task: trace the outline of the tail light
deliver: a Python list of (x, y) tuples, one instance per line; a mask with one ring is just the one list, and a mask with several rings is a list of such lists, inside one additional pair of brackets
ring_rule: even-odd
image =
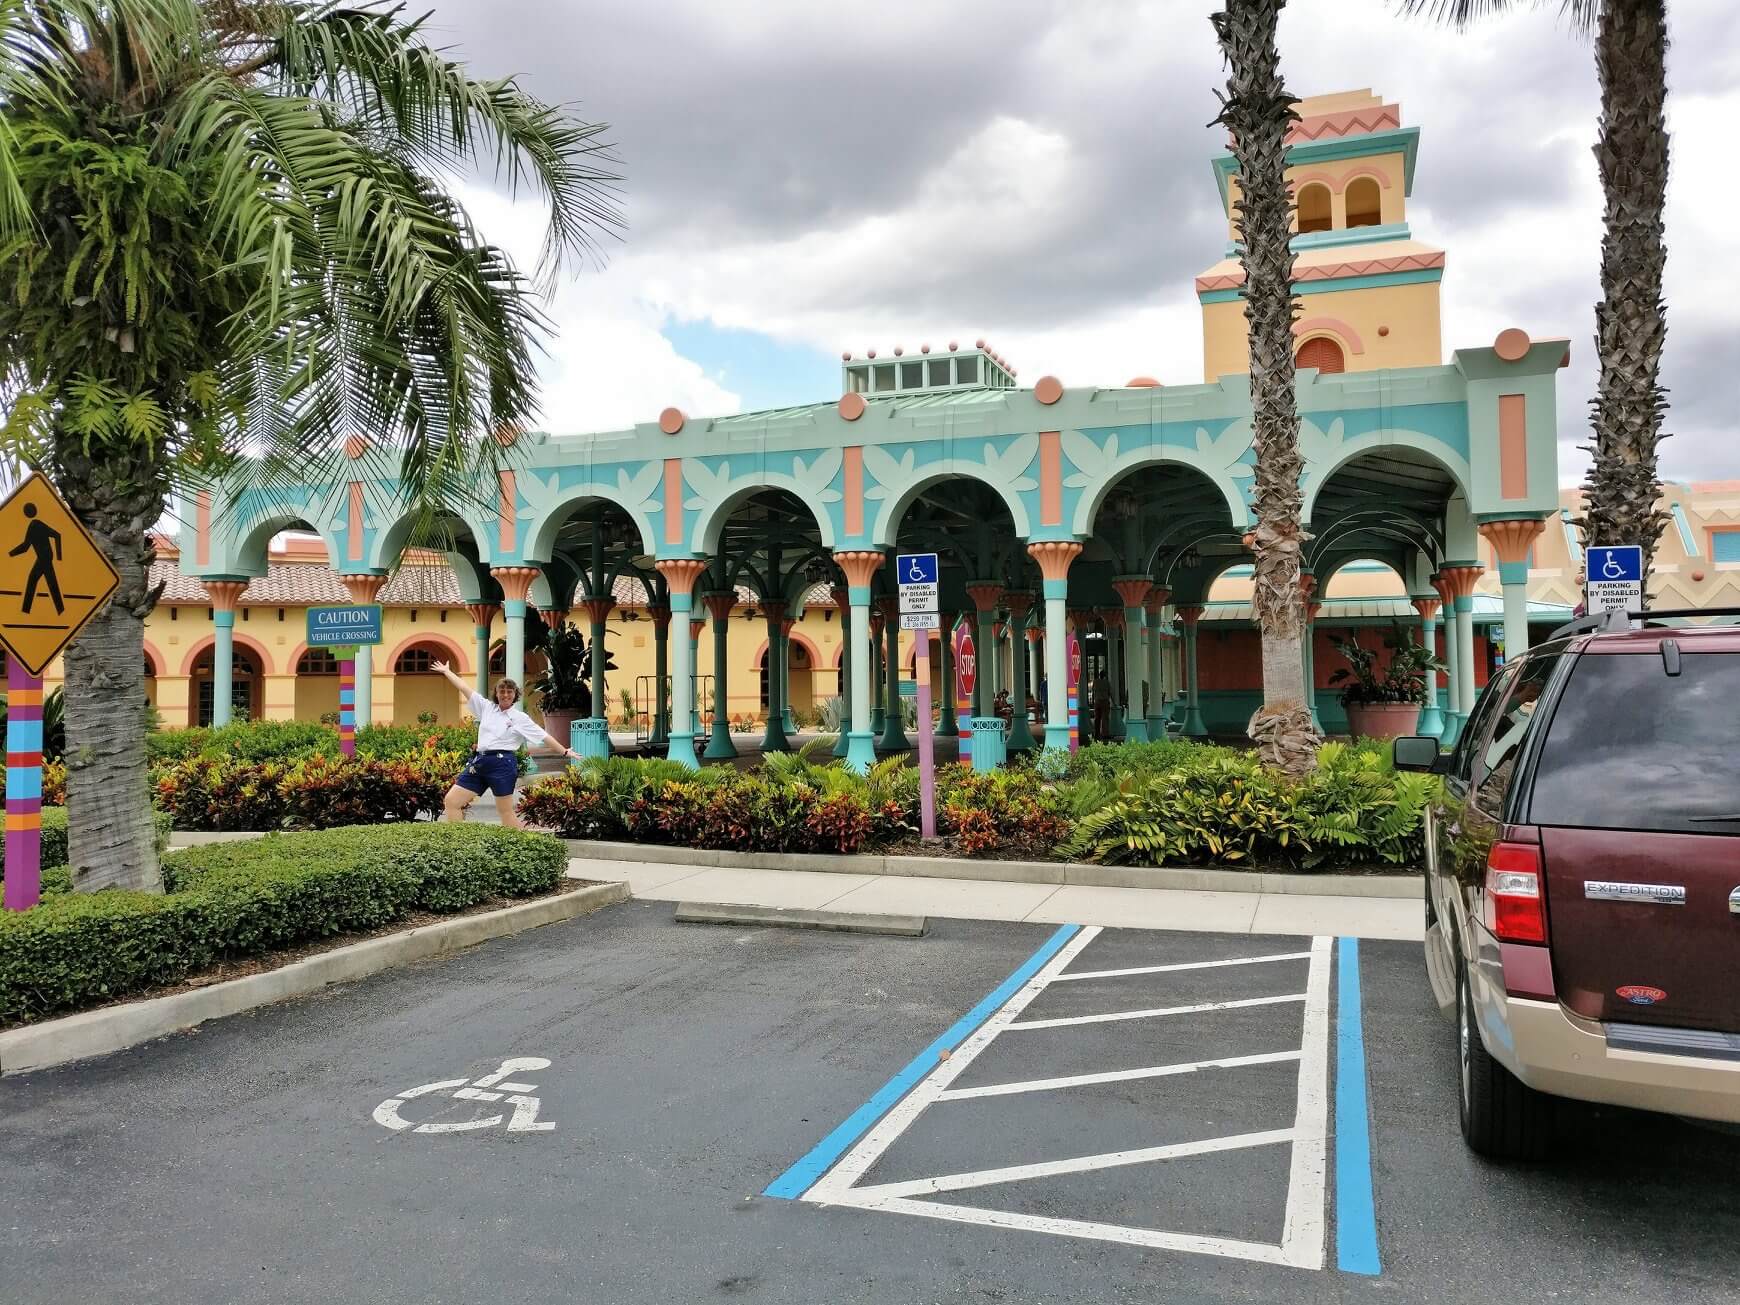
[(1544, 944), (1547, 940), (1546, 923), (1539, 847), (1533, 844), (1496, 842), (1489, 853), (1485, 883), (1484, 923), (1501, 942)]

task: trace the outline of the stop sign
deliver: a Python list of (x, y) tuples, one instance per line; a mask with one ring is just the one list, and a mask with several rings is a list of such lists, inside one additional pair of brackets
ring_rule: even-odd
[(974, 640), (970, 634), (963, 632), (957, 646), (957, 676), (960, 694), (963, 699), (970, 699), (973, 693), (976, 680), (976, 657)]

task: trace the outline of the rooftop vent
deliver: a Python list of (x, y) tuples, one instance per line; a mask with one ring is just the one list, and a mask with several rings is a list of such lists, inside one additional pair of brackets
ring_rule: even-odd
[(889, 357), (880, 357), (874, 348), (858, 359), (850, 352), (843, 354), (843, 392), (871, 395), (887, 395), (975, 388), (1014, 389), (1016, 370), (981, 339), (966, 349), (951, 341), (946, 350), (935, 350), (928, 344), (922, 345), (916, 354), (909, 354), (897, 344)]

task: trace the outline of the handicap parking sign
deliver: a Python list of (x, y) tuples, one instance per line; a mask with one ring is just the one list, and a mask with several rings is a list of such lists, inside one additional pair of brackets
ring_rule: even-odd
[(895, 570), (901, 615), (938, 612), (938, 556), (935, 552), (897, 556)]
[(1592, 615), (1612, 611), (1641, 611), (1643, 606), (1642, 563), (1642, 547), (1635, 545), (1619, 546), (1595, 546), (1587, 549), (1585, 561), (1587, 611)]

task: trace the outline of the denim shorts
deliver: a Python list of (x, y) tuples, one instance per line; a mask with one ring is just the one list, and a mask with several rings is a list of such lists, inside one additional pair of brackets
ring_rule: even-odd
[(480, 795), (487, 791), (498, 797), (508, 797), (514, 793), (518, 775), (517, 757), (515, 753), (504, 751), (475, 753), (455, 781), (456, 786)]

